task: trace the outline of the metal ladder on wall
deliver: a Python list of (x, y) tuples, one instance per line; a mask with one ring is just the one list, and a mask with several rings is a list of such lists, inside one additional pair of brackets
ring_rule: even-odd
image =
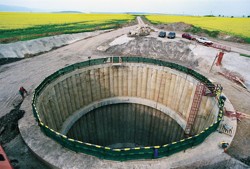
[(189, 136), (193, 125), (196, 117), (199, 110), (202, 98), (202, 97), (204, 94), (205, 90), (205, 86), (204, 84), (199, 82), (197, 86), (196, 87), (196, 88), (192, 104), (188, 119), (187, 124), (185, 130), (185, 135)]
[(110, 63), (114, 66), (120, 66), (122, 63), (122, 58), (120, 57), (116, 58), (118, 57), (115, 58), (113, 57), (109, 57), (106, 61), (106, 63)]

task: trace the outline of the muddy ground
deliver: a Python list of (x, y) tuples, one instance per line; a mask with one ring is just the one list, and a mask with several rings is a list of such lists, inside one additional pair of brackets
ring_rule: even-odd
[[(127, 28), (123, 28), (87, 39), (32, 58), (25, 59), (17, 62), (6, 65), (0, 67), (0, 134), (0, 141), (9, 157), (14, 167), (22, 169), (43, 168), (47, 168), (33, 156), (31, 152), (23, 142), (17, 127), (17, 120), (22, 117), (24, 112), (18, 108), (13, 110), (13, 103), (18, 97), (18, 89), (20, 85), (24, 85), (31, 94), (34, 89), (46, 76), (63, 67), (73, 63), (85, 60), (89, 57), (94, 58), (106, 56), (115, 56), (119, 55), (124, 56), (148, 56), (176, 62), (185, 66), (191, 67), (213, 80), (214, 82), (222, 84), (225, 93), (238, 111), (250, 114), (250, 93), (246, 90), (217, 73), (221, 68), (215, 67), (211, 73), (209, 73), (210, 66), (218, 50), (206, 47), (181, 38), (178, 34), (176, 40), (160, 39), (157, 36), (157, 30), (149, 36), (145, 38), (130, 38), (132, 39), (121, 38), (122, 36), (135, 27), (132, 26)], [(228, 150), (228, 154), (250, 166), (250, 119), (242, 119), (238, 124), (236, 135), (231, 146)], [(226, 53), (223, 62), (223, 68), (231, 70), (240, 74), (249, 81), (250, 77), (250, 59), (243, 58), (236, 52)], [(237, 160), (229, 160), (216, 164), (206, 165), (199, 168), (229, 168), (232, 166), (242, 168), (248, 168), (238, 164)], [(237, 51), (249, 52), (250, 45), (226, 42), (226, 45), (233, 47)], [(119, 44), (111, 43), (119, 38)], [(8, 85), (8, 90), (5, 89)], [(103, 50), (96, 50), (98, 48)]]
[(20, 134), (18, 134), (18, 135), (8, 143), (4, 145), (4, 149), (9, 158), (11, 163), (14, 168), (15, 169), (49, 169), (49, 167), (48, 167), (38, 160), (32, 153), (23, 141)]
[(0, 118), (0, 143), (3, 147), (14, 169), (49, 169), (35, 157), (23, 141), (19, 132), (18, 125), (18, 120), (23, 117), (25, 111), (19, 109), (19, 108), (21, 104), (19, 104), (6, 115)]

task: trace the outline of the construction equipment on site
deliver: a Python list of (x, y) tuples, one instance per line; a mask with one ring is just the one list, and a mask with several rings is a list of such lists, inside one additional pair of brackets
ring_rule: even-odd
[(240, 121), (245, 118), (248, 119), (250, 119), (250, 115), (240, 112), (236, 111), (227, 111), (225, 107), (225, 111), (226, 110), (224, 115), (231, 118), (235, 118)]
[(204, 95), (205, 96), (215, 97), (220, 95), (222, 92), (223, 88), (220, 84), (216, 84), (218, 85), (208, 86), (207, 90), (205, 90)]
[(219, 45), (219, 44), (214, 43), (211, 45), (209, 46), (215, 48), (220, 49), (227, 52), (231, 52), (231, 48), (223, 45)]
[(217, 59), (216, 66), (221, 66), (221, 63), (224, 55), (224, 51), (223, 53), (222, 51), (218, 53), (217, 56), (218, 56)]
[(134, 30), (129, 31), (128, 36), (129, 37), (145, 36), (146, 36), (150, 34), (150, 32), (154, 31), (147, 25), (141, 25), (143, 26), (139, 26)]
[(243, 79), (232, 73), (228, 72), (222, 73), (224, 72), (218, 72), (219, 74), (225, 77), (230, 80), (235, 82), (240, 85), (246, 89), (247, 89), (247, 87), (244, 83), (244, 79)]
[(227, 124), (220, 124), (217, 130), (219, 133), (223, 133), (232, 137), (233, 133), (233, 127)]
[(225, 150), (223, 151), (226, 152), (227, 148), (228, 150), (229, 144), (230, 143), (223, 141), (222, 140), (219, 144), (219, 147)]
[(214, 60), (209, 71), (210, 73), (212, 69), (215, 63), (215, 62), (217, 58), (216, 66), (221, 66), (222, 58), (223, 60), (224, 52), (223, 51), (219, 51), (221, 52), (217, 53), (217, 55), (216, 55)]

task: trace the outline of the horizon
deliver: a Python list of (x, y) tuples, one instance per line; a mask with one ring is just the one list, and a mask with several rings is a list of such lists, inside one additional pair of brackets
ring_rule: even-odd
[(161, 15), (178, 16), (182, 16), (199, 17), (215, 17), (236, 18), (249, 18), (250, 15), (209, 15), (211, 14), (200, 15), (182, 14), (159, 13), (141, 12), (89, 12), (68, 10), (58, 11), (1, 11), (0, 9), (0, 14), (1, 12), (8, 13), (22, 13), (39, 14), (124, 14), (137, 15), (141, 16), (146, 15)]
[[(25, 12), (52, 12), (71, 11), (75, 11), (85, 13), (143, 13), (177, 15), (186, 15), (199, 16), (210, 15), (219, 16), (217, 15), (226, 16), (237, 16), (241, 17), (250, 15), (250, 11), (248, 7), (250, 6), (250, 0), (202, 0), (203, 2), (201, 4), (201, 0), (156, 0), (146, 0), (142, 3), (135, 3), (136, 0), (129, 0), (125, 1), (117, 0), (95, 0), (84, 2), (80, 0), (52, 0), (54, 1), (46, 0), (27, 0), (10, 0), (7, 2), (4, 0), (0, 0), (0, 12), (10, 12), (17, 10), (16, 12), (22, 12), (22, 7)], [(172, 8), (164, 8), (169, 6)], [(53, 6), (53, 8), (50, 7)]]

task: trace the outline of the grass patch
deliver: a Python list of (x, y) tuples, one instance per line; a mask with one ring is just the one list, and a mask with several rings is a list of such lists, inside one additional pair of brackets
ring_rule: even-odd
[(58, 24), (44, 25), (31, 27), (23, 29), (16, 29), (0, 30), (0, 43), (7, 43), (11, 42), (28, 40), (33, 39), (44, 37), (57, 35), (64, 34), (76, 33), (93, 31), (98, 30), (103, 30), (107, 29), (118, 28), (122, 26), (123, 24), (127, 23), (127, 20), (116, 20), (114, 21), (106, 22), (95, 24), (89, 24), (85, 22), (81, 22), (62, 24)]
[(249, 38), (245, 37), (242, 37), (242, 38), (245, 42), (250, 44), (250, 36)]
[(191, 29), (187, 29), (186, 32), (190, 32), (196, 34), (200, 33), (204, 33), (211, 37), (215, 38), (218, 37), (218, 36), (220, 32), (221, 31), (212, 31), (205, 29), (204, 29), (200, 27), (192, 26), (192, 28)]
[(250, 58), (250, 55), (244, 54), (240, 54), (240, 56), (242, 56)]
[(22, 58), (0, 58), (0, 66), (6, 64), (18, 61), (24, 59)]

